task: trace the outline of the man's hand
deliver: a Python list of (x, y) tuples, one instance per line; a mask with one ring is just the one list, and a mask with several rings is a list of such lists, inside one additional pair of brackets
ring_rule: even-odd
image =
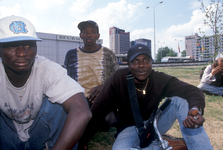
[(212, 69), (212, 72), (211, 72), (213, 76), (219, 72), (222, 71), (222, 67), (220, 66), (215, 67), (217, 68)]
[(189, 110), (188, 115), (183, 122), (184, 126), (187, 128), (196, 128), (200, 126), (203, 126), (203, 124), (205, 121), (205, 120), (202, 115), (198, 113), (198, 109), (193, 109), (193, 108)]
[(88, 95), (88, 100), (93, 103), (94, 99), (98, 96), (99, 92), (102, 90), (103, 86), (104, 85), (101, 85), (97, 86), (86, 92), (91, 94)]

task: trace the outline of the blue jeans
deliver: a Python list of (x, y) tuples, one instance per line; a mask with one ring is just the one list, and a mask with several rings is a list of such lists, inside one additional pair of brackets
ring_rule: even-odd
[[(36, 118), (30, 128), (29, 131), (30, 139), (26, 142), (22, 142), (19, 138), (17, 134), (16, 129), (12, 121), (1, 111), (0, 120), (0, 145), (1, 145), (0, 149), (3, 150), (43, 150), (46, 146), (47, 144), (48, 149), (51, 149), (55, 143), (62, 129), (64, 123), (66, 119), (67, 114), (61, 105), (57, 104), (53, 104), (49, 102), (47, 98), (45, 98), (38, 114)], [(76, 145), (73, 149), (77, 150), (77, 143)]]
[[(187, 116), (189, 108), (188, 105), (187, 101), (179, 97), (171, 97), (172, 101), (169, 105), (162, 113), (158, 121), (158, 128), (160, 132), (161, 135), (165, 134), (171, 127), (177, 118), (179, 122), (182, 135), (186, 143), (188, 150), (213, 150), (213, 148), (211, 144), (207, 134), (205, 131), (203, 126), (200, 127), (195, 129), (191, 129), (187, 128), (183, 125), (183, 121)], [(139, 148), (139, 144), (140, 142), (137, 131), (136, 132), (135, 126), (131, 126), (126, 128), (121, 132), (120, 132), (115, 141), (113, 145), (112, 150), (129, 150), (132, 148), (130, 147), (135, 147)], [(141, 149), (144, 150), (160, 150), (162, 149), (158, 146), (160, 142), (156, 140), (146, 148)]]
[(219, 96), (223, 95), (223, 87), (218, 87), (214, 86), (204, 83), (200, 83), (198, 86), (198, 88), (201, 88), (199, 89), (207, 91), (213, 94), (219, 95)]

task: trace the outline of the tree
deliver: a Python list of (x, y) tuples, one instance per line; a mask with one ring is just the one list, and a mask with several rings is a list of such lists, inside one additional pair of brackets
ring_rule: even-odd
[(158, 54), (157, 52), (156, 60), (157, 62), (161, 62), (161, 50), (162, 52), (162, 58), (168, 56), (172, 57), (176, 57), (177, 55), (177, 53), (173, 51), (174, 50), (167, 47), (162, 47), (158, 49)]
[[(219, 45), (220, 38), (223, 32), (223, 25), (222, 21), (223, 13), (223, 6), (222, 2), (223, 0), (211, 0), (210, 5), (206, 7), (205, 8), (203, 0), (199, 0), (197, 1), (201, 2), (201, 9), (204, 13), (205, 14), (204, 25), (208, 26), (211, 30), (212, 29), (214, 41), (214, 45), (213, 60), (214, 60), (218, 53)], [(199, 29), (200, 31), (200, 33), (205, 33)], [(205, 39), (205, 35), (204, 35), (204, 39)]]
[(181, 53), (181, 57), (186, 57), (186, 50), (183, 50)]

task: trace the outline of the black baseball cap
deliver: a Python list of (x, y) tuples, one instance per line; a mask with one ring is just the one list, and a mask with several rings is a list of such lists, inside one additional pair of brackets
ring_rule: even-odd
[(78, 25), (79, 30), (82, 31), (85, 27), (85, 26), (90, 24), (91, 25), (92, 25), (97, 28), (97, 32), (99, 33), (99, 31), (98, 24), (95, 22), (91, 20), (87, 20), (87, 21), (80, 22)]
[(135, 44), (137, 45), (133, 45), (129, 50), (127, 55), (127, 59), (130, 61), (134, 60), (137, 56), (141, 54), (145, 54), (149, 56), (151, 58), (152, 58), (151, 56), (149, 47), (143, 44)]

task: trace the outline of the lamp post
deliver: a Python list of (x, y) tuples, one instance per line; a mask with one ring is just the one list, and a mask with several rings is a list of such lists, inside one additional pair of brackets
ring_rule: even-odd
[[(155, 7), (159, 4), (163, 3), (163, 1), (160, 1), (159, 3), (153, 6), (153, 10), (154, 20), (154, 63), (155, 61), (156, 48), (156, 44), (155, 31)], [(150, 7), (148, 6), (145, 8), (147, 9)]]
[(165, 44), (165, 42), (159, 42), (159, 41), (157, 42), (161, 44), (161, 61), (162, 59), (162, 44)]

